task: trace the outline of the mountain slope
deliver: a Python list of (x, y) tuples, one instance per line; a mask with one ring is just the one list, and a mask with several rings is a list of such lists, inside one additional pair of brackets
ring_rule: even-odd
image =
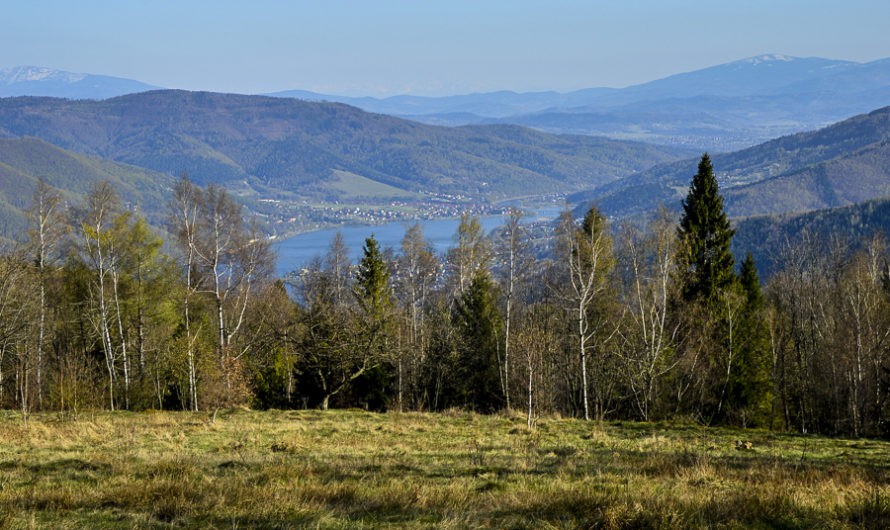
[(890, 196), (890, 143), (885, 140), (848, 154), (753, 184), (728, 189), (725, 194), (728, 214), (735, 217), (800, 212), (830, 208), (857, 203), (884, 196)]
[(443, 193), (485, 200), (524, 195), (572, 191), (593, 184), (601, 184), (659, 163), (689, 155), (689, 151), (589, 137), (555, 136), (513, 126), (443, 128), (419, 124), (384, 115), (370, 114), (342, 104), (305, 102), (291, 99), (177, 91), (154, 91), (99, 101), (73, 101), (45, 98), (14, 98), (0, 100), (0, 137), (34, 136), (69, 150), (126, 163), (169, 174), (189, 173), (198, 183), (218, 182), (257, 196), (291, 196), (336, 199), (343, 194), (329, 184), (335, 171), (353, 174), (406, 192)]
[(805, 241), (804, 232), (808, 234), (811, 241), (823, 246), (833, 237), (838, 236), (854, 243), (864, 243), (877, 234), (885, 236), (890, 232), (890, 196), (848, 206), (814, 211), (803, 214), (755, 217), (737, 221), (734, 225), (736, 232), (732, 243), (734, 255), (742, 258), (746, 252), (751, 252), (757, 263), (761, 277), (765, 280), (782, 266), (782, 255), (787, 247)]
[[(839, 206), (881, 196), (890, 181), (887, 142), (890, 138), (890, 106), (858, 116), (814, 132), (795, 134), (733, 153), (712, 155), (712, 159), (730, 213), (736, 217)], [(610, 215), (621, 217), (634, 215), (651, 210), (662, 202), (670, 207), (677, 206), (685, 195), (698, 160), (694, 158), (679, 162), (657, 166), (641, 173), (608, 184), (593, 190), (572, 195), (568, 200), (581, 203), (594, 202)]]
[(0, 69), (0, 97), (29, 96), (44, 96), (74, 99), (104, 99), (131, 93), (142, 92), (160, 88), (134, 80), (108, 76), (88, 74), (82, 74), (31, 66), (16, 67)]
[(162, 224), (164, 210), (172, 180), (169, 176), (135, 167), (70, 152), (35, 138), (0, 139), (0, 237), (11, 239), (20, 239), (25, 235), (26, 223), (23, 211), (30, 206), (34, 190), (40, 178), (62, 192), (66, 200), (72, 203), (80, 203), (94, 184), (100, 181), (109, 181), (125, 203), (131, 206), (137, 205), (142, 213), (155, 225)]

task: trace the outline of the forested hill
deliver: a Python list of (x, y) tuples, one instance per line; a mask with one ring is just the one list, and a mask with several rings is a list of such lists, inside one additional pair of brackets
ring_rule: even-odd
[(43, 179), (61, 191), (65, 199), (74, 204), (81, 203), (96, 182), (108, 180), (127, 205), (135, 206), (155, 225), (161, 224), (172, 179), (165, 174), (68, 151), (33, 137), (0, 139), (0, 238), (11, 239), (20, 239), (26, 231), (26, 221), (24, 210), (29, 207), (39, 179)]
[(199, 184), (214, 182), (241, 186), (263, 198), (298, 190), (301, 198), (337, 198), (341, 194), (332, 175), (345, 174), (390, 187), (393, 197), (410, 192), (458, 194), (484, 200), (540, 193), (567, 192), (603, 184), (657, 164), (691, 156), (687, 150), (581, 136), (554, 136), (515, 126), (488, 126), (449, 128), (424, 125), (388, 116), (368, 113), (346, 105), (267, 97), (164, 90), (129, 95), (102, 101), (80, 101), (29, 97), (0, 99), (0, 137), (32, 136), (78, 153), (96, 156), (172, 175), (187, 172)]
[(890, 232), (890, 197), (843, 207), (813, 211), (803, 214), (776, 216), (760, 216), (738, 221), (735, 225), (736, 232), (733, 241), (733, 251), (740, 259), (747, 251), (752, 253), (762, 276), (767, 277), (782, 267), (788, 251), (796, 245), (809, 243), (823, 250), (835, 243), (850, 244), (854, 249), (866, 243), (876, 236), (887, 236)]
[[(787, 136), (734, 153), (713, 155), (712, 159), (726, 202), (728, 214), (735, 217), (798, 212), (842, 206), (890, 195), (890, 106), (866, 114), (860, 115), (817, 131)], [(571, 197), (576, 202), (594, 202), (610, 215), (625, 216), (648, 212), (661, 202), (672, 208), (677, 207), (688, 189), (689, 179), (695, 172), (696, 159), (660, 165), (643, 172)]]

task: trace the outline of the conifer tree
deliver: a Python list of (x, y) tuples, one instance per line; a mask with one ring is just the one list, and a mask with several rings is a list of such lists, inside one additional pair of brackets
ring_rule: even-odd
[(379, 245), (372, 234), (366, 239), (363, 249), (363, 256), (359, 264), (354, 289), (357, 300), (361, 308), (371, 321), (378, 323), (385, 319), (393, 304), (388, 284), (389, 278), (389, 268), (380, 250)]
[(354, 332), (355, 351), (365, 353), (360, 355), (360, 368), (366, 367), (359, 383), (366, 382), (367, 389), (371, 394), (381, 393), (375, 396), (367, 395), (363, 397), (377, 401), (386, 386), (384, 368), (386, 363), (398, 361), (393, 342), (394, 328), (394, 303), (390, 283), (389, 265), (382, 252), (376, 239), (372, 235), (365, 240), (363, 256), (358, 265), (353, 289), (358, 305), (358, 328)]
[(741, 266), (739, 282), (744, 298), (739, 331), (743, 338), (740, 346), (739, 359), (739, 366), (734, 387), (735, 406), (743, 413), (743, 423), (766, 424), (771, 411), (772, 393), (769, 340), (763, 313), (764, 300), (760, 285), (760, 280), (753, 257), (749, 252)]
[(709, 156), (706, 152), (701, 158), (696, 175), (693, 177), (689, 192), (683, 203), (683, 211), (678, 232), (679, 237), (684, 247), (681, 271), (683, 278), (683, 296), (686, 301), (698, 300), (712, 303), (720, 291), (731, 285), (734, 280), (734, 261), (730, 251), (730, 242), (734, 233), (724, 211), (723, 201)]
[(500, 377), (497, 360), (503, 323), (497, 308), (496, 287), (486, 269), (480, 269), (474, 274), (473, 278), (456, 307), (456, 323), (461, 335), (456, 372), (459, 376), (457, 382), (459, 399), (466, 405), (477, 411), (492, 412), (503, 406), (503, 398), (499, 382)]

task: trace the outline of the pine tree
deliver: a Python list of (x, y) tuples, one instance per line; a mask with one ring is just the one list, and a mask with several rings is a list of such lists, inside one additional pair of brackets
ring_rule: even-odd
[(686, 301), (700, 300), (706, 302), (713, 302), (720, 291), (731, 285), (734, 280), (734, 261), (730, 251), (730, 242), (734, 233), (724, 211), (723, 201), (709, 156), (706, 152), (701, 158), (696, 175), (693, 177), (689, 192), (683, 203), (683, 213), (678, 231), (679, 238), (685, 246), (681, 271), (683, 277), (683, 296)]

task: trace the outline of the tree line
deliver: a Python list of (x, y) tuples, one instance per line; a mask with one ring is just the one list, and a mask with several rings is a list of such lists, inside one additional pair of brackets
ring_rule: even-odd
[(763, 286), (750, 255), (737, 266), (729, 249), (733, 235), (708, 155), (702, 157), (678, 221), (665, 209), (653, 213), (645, 226), (614, 226), (594, 207), (578, 221), (566, 210), (545, 237), (532, 238), (519, 210), (511, 210), (502, 227), (486, 236), (477, 218), (463, 215), (448, 253), (437, 256), (418, 223), (408, 227), (399, 249), (382, 249), (372, 235), (365, 242), (359, 262), (352, 263), (342, 237), (335, 235), (327, 252), (284, 278), (273, 277), (274, 256), (269, 241), (224, 188), (197, 186), (184, 177), (171, 191), (166, 243), (138, 214), (124, 206), (108, 183), (97, 184), (83, 204), (66, 205), (61, 194), (42, 182), (29, 209), (28, 240), (7, 250), (0, 261), (0, 405), (22, 411), (54, 410), (72, 414), (88, 408), (214, 410), (239, 404), (263, 408), (360, 407), (378, 410), (426, 410), (523, 411), (531, 427), (541, 413), (592, 419), (690, 419), (698, 422), (837, 434), (887, 436), (890, 416), (890, 254), (880, 236), (866, 241), (816, 240), (806, 235), (775, 249), (781, 267)]

